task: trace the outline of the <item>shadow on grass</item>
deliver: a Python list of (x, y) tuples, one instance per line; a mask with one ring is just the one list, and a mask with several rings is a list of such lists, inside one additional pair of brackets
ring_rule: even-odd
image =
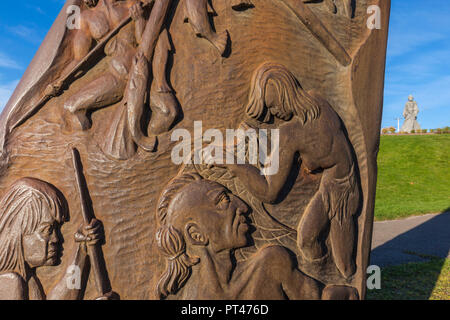
[[(449, 254), (450, 246), (450, 207), (443, 213), (400, 235), (373, 250), (371, 254), (371, 264), (380, 265), (382, 272), (382, 286), (381, 290), (369, 290), (367, 299), (381, 299), (422, 300), (429, 299), (435, 289), (439, 277), (442, 273), (449, 273), (448, 261), (446, 265), (446, 258)], [(447, 292), (447, 300), (450, 293), (450, 288), (442, 289)], [(450, 276), (447, 274), (446, 279)]]

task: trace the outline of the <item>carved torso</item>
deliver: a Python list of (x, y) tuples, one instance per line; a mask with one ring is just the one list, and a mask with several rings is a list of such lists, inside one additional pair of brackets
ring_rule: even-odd
[(340, 178), (347, 175), (352, 165), (351, 161), (352, 157), (347, 141), (341, 130), (341, 122), (335, 113), (328, 105), (322, 104), (320, 116), (316, 119), (303, 124), (300, 119), (294, 117), (291, 121), (280, 127), (280, 138), (286, 136), (285, 141), (281, 138), (280, 143), (280, 149), (290, 148), (294, 155), (297, 151), (300, 160), (308, 172), (333, 168), (335, 178)]
[(108, 21), (108, 17), (100, 10), (93, 10), (85, 12), (84, 18), (85, 18), (89, 28), (89, 30), (92, 36), (96, 41), (100, 41), (110, 30), (110, 25)]
[[(124, 4), (119, 2), (107, 0), (101, 0), (95, 8), (84, 11), (84, 18), (88, 26), (90, 34), (95, 41), (100, 41), (120, 23), (120, 22), (127, 17), (129, 4)], [(127, 77), (131, 66), (131, 60), (135, 53), (136, 41), (134, 34), (134, 26), (130, 25), (123, 29), (112, 39), (108, 43), (105, 48), (105, 55), (112, 57), (110, 61), (111, 70), (119, 76)]]
[(134, 36), (134, 29), (131, 25), (121, 30), (118, 35), (109, 41), (105, 48), (105, 54), (110, 57), (110, 65), (113, 72), (117, 72), (119, 76), (128, 77), (129, 72), (131, 67), (132, 59), (136, 52), (136, 40)]

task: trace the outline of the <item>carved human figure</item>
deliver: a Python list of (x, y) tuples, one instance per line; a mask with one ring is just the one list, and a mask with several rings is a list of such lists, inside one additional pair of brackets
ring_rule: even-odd
[[(157, 290), (160, 298), (201, 299), (320, 299), (322, 291), (321, 284), (298, 270), (289, 251), (282, 246), (270, 246), (262, 248), (245, 262), (233, 264), (233, 250), (249, 245), (249, 227), (246, 216), (250, 210), (247, 205), (223, 186), (215, 182), (202, 179), (198, 174), (184, 174), (177, 177), (166, 187), (161, 196), (157, 212), (160, 227), (157, 233), (157, 243), (167, 262), (167, 268), (159, 282)], [(356, 298), (357, 294), (353, 288), (336, 286), (330, 286), (323, 291), (326, 296), (337, 298), (333, 293), (337, 288)]]
[(417, 121), (417, 117), (419, 112), (418, 105), (416, 101), (414, 101), (414, 98), (411, 94), (408, 98), (408, 102), (406, 104), (403, 112), (403, 116), (405, 120), (400, 131), (403, 132), (407, 132), (409, 133), (414, 130), (415, 131), (421, 130), (421, 128), (418, 122)]
[[(163, 31), (160, 38), (161, 27), (156, 31), (159, 38), (156, 49), (151, 42), (144, 39), (144, 31), (147, 26), (144, 17), (144, 12), (140, 0), (119, 1), (107, 0), (84, 0), (86, 8), (82, 11), (80, 20), (81, 28), (77, 30), (72, 43), (72, 48), (74, 59), (66, 68), (59, 80), (52, 84), (47, 90), (47, 95), (59, 92), (64, 84), (63, 80), (83, 58), (87, 56), (93, 44), (99, 42), (122, 22), (130, 14), (135, 23), (121, 29), (117, 35), (105, 45), (105, 53), (108, 58), (109, 69), (65, 101), (64, 109), (77, 117), (83, 131), (89, 129), (92, 125), (87, 117), (86, 112), (115, 104), (122, 100), (127, 85), (132, 64), (139, 44), (146, 45), (150, 47), (141, 49), (146, 52), (151, 51), (147, 58), (152, 59), (154, 49), (155, 53), (154, 60), (159, 62), (152, 67), (156, 90), (151, 92), (151, 105), (154, 116), (152, 120), (153, 130), (158, 134), (167, 130), (173, 122), (177, 115), (177, 103), (172, 91), (166, 80), (166, 69), (168, 54), (170, 47), (167, 31)], [(152, 24), (157, 20), (165, 20), (163, 18), (147, 22)], [(141, 128), (130, 128), (134, 132)], [(157, 0), (158, 4), (163, 0)]]
[(209, 0), (184, 0), (185, 9), (185, 22), (189, 22), (198, 37), (204, 38), (210, 42), (218, 51), (222, 56), (225, 52), (228, 40), (228, 32), (226, 30), (219, 34), (214, 31), (210, 23), (208, 15)]
[(279, 148), (275, 148), (269, 156), (268, 166), (273, 167), (274, 152), (279, 152), (279, 171), (275, 174), (262, 174), (258, 168), (249, 164), (235, 165), (223, 165), (233, 173), (254, 196), (266, 203), (276, 203), (280, 201), (281, 194), (288, 181), (295, 162), (303, 163), (304, 168), (311, 174), (322, 172), (322, 176), (319, 189), (308, 205), (298, 225), (298, 249), (305, 259), (312, 262), (320, 262), (327, 257), (325, 239), (328, 232), (331, 239), (331, 250), (336, 267), (346, 279), (355, 273), (354, 249), (356, 240), (355, 219), (360, 203), (360, 189), (352, 147), (346, 136), (344, 127), (339, 117), (329, 104), (316, 93), (304, 91), (294, 76), (284, 66), (272, 63), (265, 63), (258, 68), (253, 77), (249, 101), (246, 111), (249, 117), (257, 120), (257, 126), (274, 118), (274, 126), (279, 129)]
[[(104, 238), (103, 230), (100, 222), (94, 219), (89, 226), (81, 226), (74, 239), (78, 244), (76, 252), (71, 255), (67, 271), (56, 285), (46, 295), (36, 274), (36, 269), (45, 266), (55, 266), (60, 264), (62, 245), (60, 230), (61, 225), (68, 220), (68, 207), (64, 196), (53, 186), (43, 181), (31, 178), (25, 178), (19, 180), (11, 186), (0, 201), (0, 300), (41, 300), (45, 299), (58, 300), (70, 300), (81, 299), (87, 284), (90, 267), (86, 246), (95, 245)], [(74, 283), (72, 277), (78, 275), (76, 270), (79, 270), (79, 286)], [(67, 284), (72, 283), (72, 287)]]
[[(211, 26), (208, 15), (209, 13), (214, 11), (210, 6), (209, 0), (184, 0), (185, 8), (185, 22), (189, 22), (197, 36), (201, 38), (204, 38), (210, 42), (218, 51), (223, 56), (226, 52), (226, 48), (228, 43), (229, 35), (227, 30), (220, 33), (216, 33)], [(252, 1), (248, 0), (232, 0), (231, 5), (234, 10), (244, 10), (253, 7)]]

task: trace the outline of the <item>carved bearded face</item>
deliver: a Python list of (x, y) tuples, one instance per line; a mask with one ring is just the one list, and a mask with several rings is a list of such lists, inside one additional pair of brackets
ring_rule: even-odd
[(98, 3), (99, 0), (83, 0), (85, 4), (86, 5), (90, 8), (91, 8), (95, 7)]
[[(178, 217), (176, 224), (180, 230), (184, 230), (188, 233), (192, 232), (197, 235), (188, 234), (187, 236), (200, 239), (199, 243), (210, 246), (214, 252), (218, 252), (245, 247), (248, 242), (247, 236), (249, 229), (248, 222), (246, 216), (249, 210), (248, 206), (244, 202), (234, 195), (221, 185), (211, 181), (203, 180), (191, 184), (182, 191), (173, 202), (177, 203), (177, 211), (181, 213)], [(185, 228), (188, 224), (192, 228)]]
[(52, 216), (49, 211), (44, 209), (42, 221), (41, 222), (34, 233), (23, 236), (23, 247), (25, 260), (30, 267), (53, 266), (60, 264), (60, 258), (61, 254), (60, 249), (59, 226), (57, 222)]

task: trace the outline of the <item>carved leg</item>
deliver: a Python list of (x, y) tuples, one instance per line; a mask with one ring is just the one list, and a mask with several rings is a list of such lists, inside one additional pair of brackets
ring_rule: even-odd
[(219, 52), (222, 56), (225, 52), (228, 40), (228, 31), (225, 31), (219, 34), (215, 33), (212, 28), (209, 21), (208, 16), (208, 0), (185, 0), (185, 12), (187, 19), (193, 28), (197, 36), (207, 39)]
[(330, 231), (331, 243), (332, 251), (335, 263), (338, 269), (345, 278), (348, 278), (355, 273), (356, 268), (353, 257), (354, 246), (355, 240), (355, 223), (353, 217), (351, 217), (342, 219), (342, 223), (339, 223), (338, 219), (332, 219), (331, 224)]
[(318, 192), (313, 198), (309, 204), (298, 226), (298, 233), (297, 244), (300, 251), (305, 258), (310, 261), (317, 261), (323, 258), (326, 252), (321, 236), (328, 226), (330, 222), (323, 203), (321, 192)]
[(86, 115), (87, 110), (93, 110), (114, 104), (118, 102), (122, 99), (125, 85), (124, 81), (118, 79), (111, 74), (108, 73), (93, 81), (81, 89), (67, 100), (64, 105), (64, 109), (74, 115), (75, 115), (81, 126), (81, 130), (87, 130), (92, 126)]
[(152, 117), (150, 123), (150, 133), (157, 135), (169, 131), (174, 122), (178, 116), (178, 104), (171, 88), (167, 81), (167, 70), (168, 56), (171, 49), (170, 41), (169, 40), (167, 30), (163, 30), (159, 38), (155, 51), (153, 62), (153, 74), (156, 88), (156, 92), (151, 91), (150, 104), (152, 111)]
[(353, 16), (353, 0), (344, 0), (343, 3), (344, 8), (344, 12), (347, 17), (352, 18)]
[(149, 72), (148, 63), (143, 53), (139, 52), (133, 60), (133, 63), (126, 93), (126, 97), (128, 126), (134, 141), (137, 145), (146, 151), (151, 152), (154, 150), (156, 143), (156, 137), (146, 137), (143, 133), (140, 125), (146, 99), (146, 94), (148, 86), (148, 80)]
[[(349, 18), (352, 18), (353, 14), (353, 0), (333, 0), (332, 2), (334, 3), (335, 7), (337, 7), (335, 12), (336, 14), (336, 12)], [(331, 1), (332, 0), (329, 0), (327, 1)], [(337, 5), (336, 3), (337, 1)]]
[(167, 13), (172, 2), (172, 0), (157, 0), (154, 5), (151, 12), (150, 17), (146, 25), (139, 48), (139, 52), (143, 52), (148, 61), (152, 61), (156, 45), (165, 21)]

